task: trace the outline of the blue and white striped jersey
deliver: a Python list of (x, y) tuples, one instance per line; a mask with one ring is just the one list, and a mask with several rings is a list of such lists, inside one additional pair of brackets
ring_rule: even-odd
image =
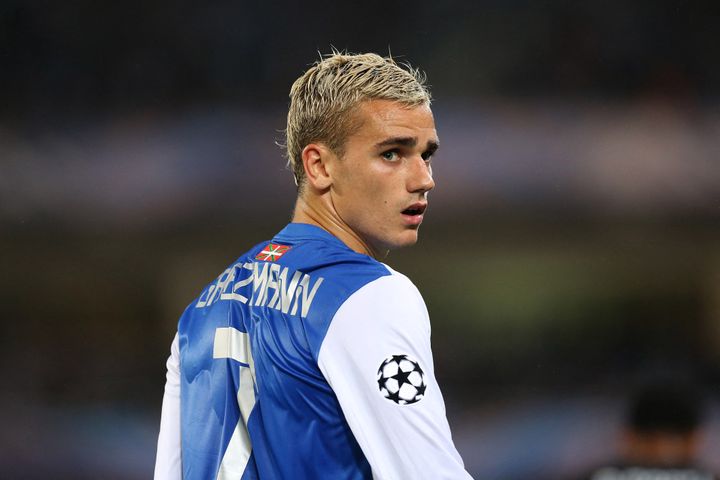
[(257, 245), (231, 265), (192, 302), (181, 317), (169, 360), (155, 472), (155, 479), (191, 480), (224, 479), (470, 479), (452, 442), (441, 394), (434, 376), (430, 343), (430, 325), (424, 302), (414, 285), (404, 276), (368, 256), (356, 253), (322, 228), (292, 222), (271, 241)]

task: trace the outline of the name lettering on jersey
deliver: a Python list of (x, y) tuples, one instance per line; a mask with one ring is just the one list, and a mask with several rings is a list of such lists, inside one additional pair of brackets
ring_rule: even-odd
[(254, 306), (264, 306), (294, 315), (299, 313), (302, 318), (307, 317), (315, 297), (325, 278), (321, 277), (315, 279), (307, 274), (276, 263), (256, 262), (246, 262), (242, 264), (236, 264), (224, 271), (212, 285), (201, 295), (196, 304), (196, 308), (205, 308), (220, 300), (227, 300), (236, 301)]

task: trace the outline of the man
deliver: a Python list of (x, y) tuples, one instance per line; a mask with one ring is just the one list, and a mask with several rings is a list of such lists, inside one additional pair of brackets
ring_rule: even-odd
[(334, 54), (319, 61), (291, 86), (287, 131), (287, 155), (299, 190), (292, 223), (270, 240), (255, 246), (223, 272), (187, 309), (180, 320), (168, 365), (155, 479), (470, 479), (453, 444), (442, 399), (433, 371), (428, 313), (419, 292), (407, 278), (378, 261), (390, 249), (415, 244), (427, 205), (427, 194), (434, 186), (430, 162), (438, 144), (428, 91), (418, 73), (374, 54), (356, 55)]
[(620, 451), (620, 460), (613, 465), (597, 469), (590, 475), (583, 478), (594, 480), (715, 480), (715, 475), (699, 466), (697, 462), (701, 438), (701, 430), (703, 407), (699, 391), (694, 387), (682, 380), (668, 377), (643, 385), (636, 393), (630, 403), (623, 432)]

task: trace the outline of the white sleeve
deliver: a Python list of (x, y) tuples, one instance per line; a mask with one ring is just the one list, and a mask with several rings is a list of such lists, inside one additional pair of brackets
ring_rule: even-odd
[(182, 480), (181, 444), (180, 427), (180, 382), (179, 341), (176, 333), (171, 348), (171, 354), (167, 361), (167, 368), (166, 381), (163, 399), (160, 429), (154, 475), (154, 480)]
[[(366, 285), (349, 297), (335, 314), (319, 352), (318, 362), (320, 369), (337, 396), (348, 424), (370, 464), (374, 478), (383, 480), (420, 479), (471, 479), (452, 441), (442, 396), (435, 378), (430, 342), (430, 324), (425, 304), (415, 286), (404, 276), (395, 272)], [(386, 398), (392, 393), (397, 393), (397, 386), (406, 380), (387, 380), (401, 368), (406, 373), (417, 365), (423, 371), (425, 388), (415, 389), (407, 384), (398, 403), (397, 396)], [(420, 379), (415, 375), (414, 384)]]

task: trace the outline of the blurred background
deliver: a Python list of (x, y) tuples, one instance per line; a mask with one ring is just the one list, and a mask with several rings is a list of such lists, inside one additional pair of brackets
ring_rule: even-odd
[(2, 0), (0, 14), (0, 479), (147, 479), (152, 475), (167, 354), (179, 314), (200, 290), (248, 247), (271, 236), (288, 221), (296, 191), (276, 142), (283, 139), (289, 86), (316, 58), (332, 48), (388, 54), (422, 68), (428, 75), (442, 147), (435, 161), (436, 186), (418, 247), (392, 253), (386, 262), (411, 277), (422, 291), (431, 313), (436, 370), (444, 392), (456, 444), (476, 479), (563, 479), (614, 457), (627, 393), (644, 377), (668, 372), (696, 382), (705, 390), (708, 410), (699, 461), (720, 471), (720, 414), (717, 391), (720, 378), (720, 40), (716, 27), (717, 5), (686, 1), (532, 1), (302, 2), (186, 1), (66, 2)]

